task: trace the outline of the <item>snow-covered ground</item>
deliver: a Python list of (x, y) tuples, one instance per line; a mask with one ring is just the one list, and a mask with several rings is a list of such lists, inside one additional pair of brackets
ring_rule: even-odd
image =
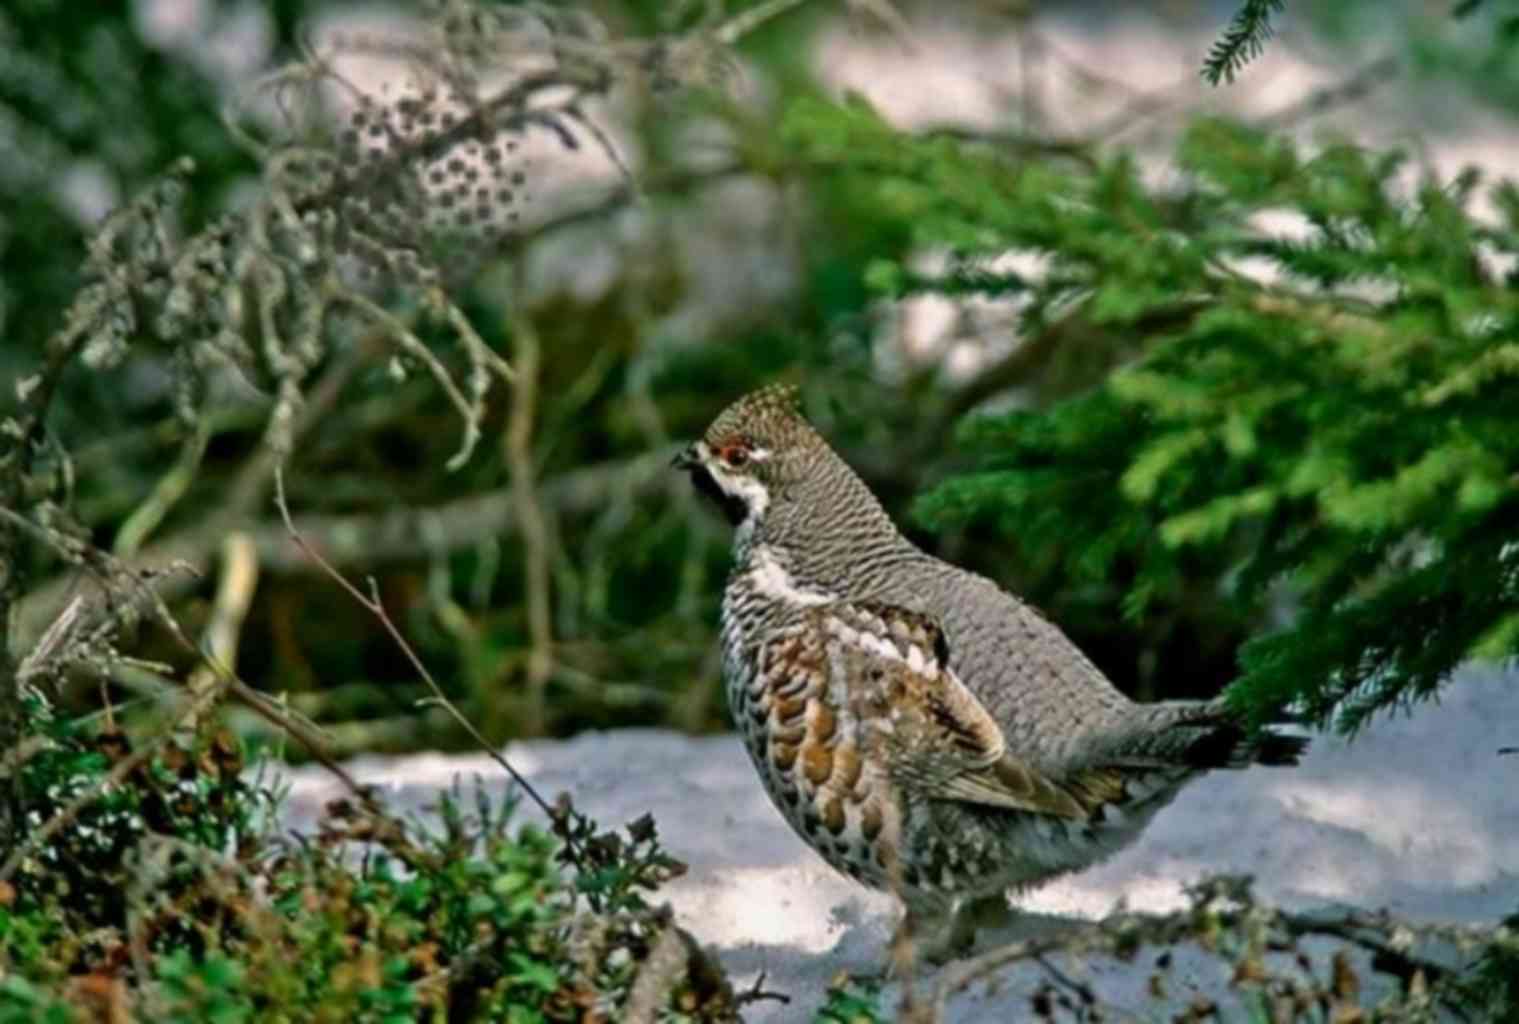
[[(1250, 873), (1262, 899), (1303, 910), (1349, 903), (1431, 920), (1490, 922), (1519, 908), (1519, 756), (1499, 756), (1499, 748), (1519, 745), (1519, 676), (1471, 668), (1444, 691), (1442, 700), (1376, 723), (1353, 742), (1319, 736), (1301, 767), (1215, 774), (1193, 785), (1157, 818), (1142, 840), (1107, 863), (1033, 893), (1021, 904), (1028, 913), (1012, 932), (1020, 936), (1060, 927), (1062, 920), (1100, 916), (1122, 900), (1133, 910), (1167, 911), (1183, 904), (1181, 886), (1211, 873)], [(666, 892), (681, 924), (717, 952), (740, 984), (767, 971), (767, 988), (793, 994), (791, 1005), (756, 1004), (747, 1019), (758, 1021), (807, 1020), (837, 971), (877, 971), (895, 914), (890, 896), (872, 893), (833, 873), (791, 832), (767, 801), (736, 736), (693, 738), (666, 731), (628, 730), (511, 746), (506, 754), (547, 796), (568, 789), (581, 809), (611, 827), (652, 811), (668, 849), (691, 866)], [(402, 758), (361, 757), (348, 766), (361, 781), (381, 785), (396, 808), (422, 808), (457, 775), (500, 780), (500, 770), (484, 756), (419, 755)], [(969, 992), (952, 1008), (955, 1021), (998, 1019), (1008, 1010), (1025, 1008), (1037, 971), (1008, 976), (991, 991)], [(1142, 958), (1131, 965), (1086, 965), (1087, 979), (1106, 1002), (1133, 1006), (1153, 966)], [(339, 793), (333, 780), (315, 768), (292, 772), (291, 824), (309, 827), (324, 802)], [(1224, 988), (1216, 963), (1181, 956), (1170, 974), (1174, 1001)]]

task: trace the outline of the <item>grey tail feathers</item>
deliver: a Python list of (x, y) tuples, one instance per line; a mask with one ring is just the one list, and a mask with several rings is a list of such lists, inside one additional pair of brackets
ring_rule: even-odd
[(1178, 742), (1172, 756), (1182, 764), (1201, 769), (1242, 769), (1253, 765), (1288, 766), (1297, 764), (1309, 743), (1308, 729), (1287, 720), (1276, 720), (1255, 728), (1247, 727), (1222, 698), (1202, 702), (1178, 701), (1149, 705), (1157, 716), (1163, 716), (1162, 732), (1169, 732)]
[(1245, 741), (1247, 750), (1253, 750), (1254, 763), (1269, 766), (1290, 766), (1298, 764), (1303, 753), (1311, 742), (1308, 734), (1286, 727), (1278, 726), (1264, 728)]
[(1271, 766), (1295, 766), (1309, 743), (1309, 737), (1301, 732), (1282, 727), (1268, 727), (1252, 732), (1233, 722), (1227, 722), (1207, 731), (1187, 746), (1183, 762), (1201, 768), (1244, 768), (1256, 764)]

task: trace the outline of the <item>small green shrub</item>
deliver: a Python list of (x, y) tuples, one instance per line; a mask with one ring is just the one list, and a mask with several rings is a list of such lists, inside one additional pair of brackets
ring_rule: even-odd
[[(547, 829), (516, 821), (517, 797), (493, 798), (481, 783), (443, 793), (426, 822), (395, 819), (364, 791), (329, 804), (316, 836), (289, 836), (276, 831), (279, 791), (245, 772), (241, 749), (228, 733), (207, 729), (197, 736), (169, 740), (25, 855), (0, 897), (0, 1021), (154, 1020), (170, 1024), (296, 1021), (388, 1024), (421, 1019), (519, 1024), (615, 1019), (657, 944), (672, 933), (678, 958), (660, 970), (662, 1021), (736, 1020), (736, 1000), (723, 972), (644, 897), (684, 868), (661, 847), (652, 819), (634, 821), (623, 834), (603, 831), (562, 798)], [(46, 741), (17, 775), (29, 825), (40, 827), (131, 755), (132, 742), (115, 728), (89, 733), (41, 715)]]
[(826, 999), (814, 1018), (814, 1024), (878, 1024), (884, 1019), (880, 1006), (880, 982), (875, 980), (862, 980), (844, 975), (834, 979), (828, 990)]

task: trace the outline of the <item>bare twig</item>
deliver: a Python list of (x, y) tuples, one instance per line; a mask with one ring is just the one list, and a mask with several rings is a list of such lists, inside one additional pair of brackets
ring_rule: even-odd
[[(299, 441), (311, 429), (326, 418), (354, 374), (380, 351), (382, 342), (380, 331), (367, 332), (345, 352), (333, 358), (321, 377), (308, 391), (299, 413), (291, 428), (291, 441)], [(222, 506), (227, 519), (241, 519), (259, 505), (271, 482), (273, 470), (280, 457), (272, 447), (264, 446), (244, 463), (229, 489), (229, 496)], [(203, 417), (210, 419), (209, 413), (203, 413)]]
[(939, 975), (931, 1000), (935, 1021), (944, 1019), (949, 999), (975, 982), (1012, 963), (1036, 959), (1060, 951), (1082, 954), (1097, 951), (1110, 952), (1117, 947), (1128, 923), (1123, 917), (1085, 924), (1068, 933), (1012, 942), (967, 959), (946, 966)]
[[(1005, 391), (1028, 384), (1049, 362), (1052, 355), (1085, 327), (1085, 303), (1077, 303), (1073, 308), (1024, 339), (1002, 359), (991, 363), (949, 395), (922, 435), (929, 444), (940, 444), (945, 433), (964, 415), (981, 403)], [(1172, 304), (1149, 311), (1132, 326), (1131, 331), (1136, 337), (1151, 336), (1172, 330), (1189, 321), (1209, 306), (1211, 299), (1180, 299)]]
[(732, 45), (773, 19), (805, 4), (809, 0), (762, 0), (762, 2), (736, 14), (713, 31), (713, 39), (725, 45)]
[[(1297, 937), (1324, 936), (1339, 939), (1372, 954), (1374, 969), (1411, 984), (1416, 976), (1436, 983), (1453, 975), (1451, 967), (1410, 952), (1415, 938), (1441, 940), (1469, 950), (1494, 941), (1495, 931), (1483, 927), (1400, 920), (1385, 912), (1314, 914), (1289, 912), (1253, 903), (1246, 879), (1223, 877), (1207, 880), (1192, 890), (1193, 906), (1170, 914), (1152, 915), (1119, 913), (1099, 921), (1081, 922), (1060, 933), (1015, 941), (944, 967), (933, 992), (933, 1020), (942, 1020), (951, 997), (1009, 964), (1032, 961), (1048, 967), (1047, 958), (1056, 953), (1078, 956), (1119, 955), (1140, 945), (1164, 946), (1195, 940), (1220, 928), (1259, 928), (1287, 948)], [(1051, 976), (1085, 1000), (1091, 989), (1054, 971)]]
[(479, 439), (482, 412), (479, 394), (467, 398), (455, 382), (451, 374), (438, 358), (401, 319), (355, 291), (332, 283), (330, 296), (334, 301), (348, 305), (361, 312), (392, 338), (404, 353), (422, 363), (452, 403), (466, 426), (459, 450), (446, 462), (449, 469), (457, 469), (467, 461)]
[(1058, 157), (1072, 160), (1089, 170), (1095, 170), (1098, 165), (1094, 142), (1082, 137), (1063, 137), (1032, 133), (1026, 130), (1002, 130), (973, 128), (957, 124), (937, 124), (922, 129), (918, 134), (923, 137), (948, 139), (982, 145), (1005, 151), (1018, 158), (1041, 157)]
[(275, 467), (275, 502), (288, 535), (303, 553), (357, 602), (377, 619), (430, 690), (437, 705), (445, 709), (487, 755), (491, 757), (546, 815), (552, 821), (558, 821), (559, 814), (496, 748), (490, 745), (469, 720), (457, 709), (385, 610), (373, 577), (368, 580), (370, 591), (367, 595), (351, 582), (306, 541), (296, 528), (286, 501), (282, 467)]
[(1091, 986), (1071, 977), (1053, 963), (1049, 957), (1041, 955), (1035, 958), (1041, 969), (1061, 987), (1072, 993), (1084, 1005), (1090, 1006), (1098, 1001), (1096, 995)]
[(1281, 130), (1292, 126), (1304, 120), (1321, 115), (1337, 107), (1348, 105), (1366, 98), (1379, 86), (1397, 78), (1402, 69), (1401, 61), (1395, 55), (1386, 55), (1367, 64), (1342, 81), (1316, 91), (1278, 111), (1258, 119), (1256, 123), (1264, 129)]
[(1168, 85), (1149, 90), (1139, 90), (1130, 83), (1107, 73), (1072, 54), (1048, 34), (1039, 34), (1040, 50), (1064, 68), (1085, 90), (1118, 94), (1127, 98), (1120, 109), (1082, 131), (1082, 136), (1087, 146), (1110, 142), (1142, 125), (1147, 119), (1195, 102), (1197, 94), (1195, 76), (1184, 74)]
[[(154, 586), (155, 572), (134, 569), (113, 556), (87, 543), (44, 528), (18, 513), (0, 506), (0, 519), (33, 534), (57, 550), (61, 556), (73, 564), (84, 566), (99, 579), (113, 603), (120, 602), (123, 593), (133, 601), (141, 602), (183, 650), (195, 656), (215, 672), (219, 685), (214, 690), (223, 690), (281, 730), (296, 738), (318, 762), (339, 779), (378, 814), (378, 807), (365, 789), (329, 757), (324, 737), (311, 725), (245, 683), (225, 666), (194, 645), (170, 612), (161, 594)], [(109, 622), (92, 627), (96, 631), (114, 629), (115, 625)], [(128, 614), (118, 609), (114, 614)]]
[(768, 976), (766, 971), (761, 971), (750, 986), (746, 989), (736, 994), (734, 1001), (736, 1006), (740, 1007), (753, 1003), (764, 1001), (773, 1001), (787, 1006), (791, 1001), (791, 996), (764, 988)]
[[(512, 534), (518, 528), (511, 486), (431, 507), (389, 509), (377, 515), (333, 516), (302, 516), (295, 520), (299, 533), (337, 565), (368, 567), (424, 557)], [(603, 507), (615, 495), (648, 496), (667, 492), (670, 451), (655, 451), (570, 471), (542, 482), (538, 498), (563, 516), (585, 515)], [(141, 572), (148, 567), (182, 563), (204, 571), (228, 528), (243, 530), (253, 540), (261, 567), (270, 572), (305, 571), (314, 564), (292, 542), (283, 524), (261, 525), (240, 520), (233, 523), (203, 524), (150, 546), (123, 566), (127, 571)], [(70, 599), (76, 576), (73, 571), (61, 574), (27, 596), (18, 612), (18, 630), (24, 641), (41, 633)], [(184, 580), (159, 575), (152, 583), (167, 599), (183, 591)], [(81, 617), (88, 622), (93, 614), (86, 608)]]
[[(1398, 948), (1388, 938), (1404, 928), (1412, 935), (1421, 927), (1397, 921), (1386, 913), (1372, 914), (1357, 911), (1331, 915), (1317, 915), (1276, 911), (1270, 919), (1292, 936), (1323, 935), (1350, 942), (1376, 955), (1381, 969), (1407, 982), (1417, 972), (1422, 972), (1428, 981), (1438, 981), (1451, 973), (1446, 966), (1411, 954), (1405, 949)], [(1451, 934), (1469, 941), (1480, 941), (1479, 933), (1460, 930)], [(1447, 926), (1436, 926), (1427, 930), (1433, 933), (1445, 931)]]
[(48, 673), (56, 660), (62, 657), (82, 624), (82, 615), (87, 603), (83, 595), (75, 594), (68, 602), (20, 664), (16, 677), (19, 685), (26, 686), (35, 678)]

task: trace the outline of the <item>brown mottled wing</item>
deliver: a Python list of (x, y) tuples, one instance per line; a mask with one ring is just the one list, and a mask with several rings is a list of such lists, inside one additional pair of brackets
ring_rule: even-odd
[(858, 746), (866, 763), (880, 763), (893, 781), (910, 793), (1074, 819), (1085, 819), (1112, 791), (1097, 778), (1079, 780), (1075, 788), (1058, 784), (1007, 750), (1002, 729), (972, 692), (949, 670), (947, 646), (942, 631), (926, 616), (892, 605), (857, 602), (824, 604), (809, 610), (804, 628), (808, 645), (821, 650), (826, 660), (826, 691), (844, 729), (859, 736)]

